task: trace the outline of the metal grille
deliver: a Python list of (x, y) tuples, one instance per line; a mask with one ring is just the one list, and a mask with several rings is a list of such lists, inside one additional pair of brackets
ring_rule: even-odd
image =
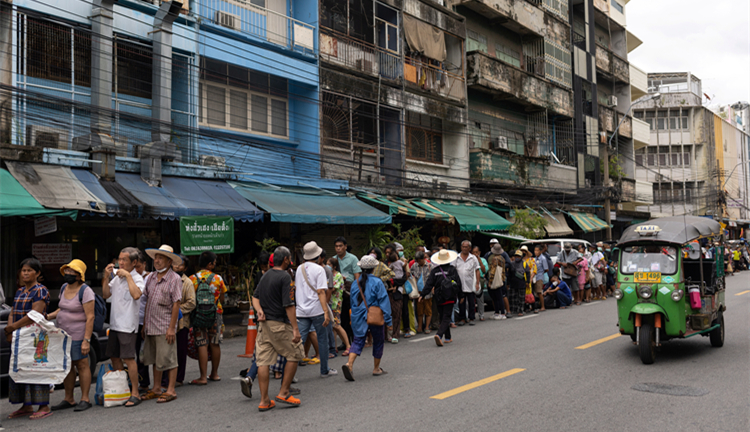
[(24, 57), (25, 61), (19, 63), (26, 68), (19, 68), (19, 72), (31, 77), (45, 79), (70, 84), (75, 81), (75, 85), (90, 86), (91, 56), (91, 41), (89, 32), (83, 32), (60, 23), (26, 17), (19, 15), (21, 47), (23, 51), (19, 57)]
[(116, 40), (116, 53), (115, 60), (116, 80), (112, 88), (118, 93), (150, 99), (152, 92), (152, 64), (153, 64), (151, 47), (144, 44), (120, 40)]

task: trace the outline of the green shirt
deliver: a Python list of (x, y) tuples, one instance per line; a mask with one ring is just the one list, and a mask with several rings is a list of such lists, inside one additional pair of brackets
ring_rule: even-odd
[(339, 263), (339, 272), (343, 275), (347, 282), (353, 283), (355, 279), (355, 273), (361, 273), (361, 269), (358, 265), (358, 260), (356, 256), (352, 254), (347, 252), (344, 258), (337, 256)]

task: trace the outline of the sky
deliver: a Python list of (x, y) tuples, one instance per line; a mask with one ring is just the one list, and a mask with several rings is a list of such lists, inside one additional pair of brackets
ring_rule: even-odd
[(643, 41), (642, 45), (629, 53), (628, 61), (646, 72), (691, 72), (702, 81), (703, 92), (713, 99), (707, 104), (712, 106), (730, 104), (740, 101), (750, 101), (750, 0), (632, 0), (626, 5), (627, 29)]

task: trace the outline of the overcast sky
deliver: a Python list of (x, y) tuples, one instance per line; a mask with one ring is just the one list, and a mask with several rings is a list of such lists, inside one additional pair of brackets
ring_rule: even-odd
[(722, 104), (731, 104), (739, 100), (750, 101), (750, 0), (632, 0), (627, 5), (627, 22), (628, 30), (642, 40), (643, 44), (629, 54), (629, 62), (647, 72), (691, 72), (702, 81), (703, 92), (713, 98), (709, 105)]

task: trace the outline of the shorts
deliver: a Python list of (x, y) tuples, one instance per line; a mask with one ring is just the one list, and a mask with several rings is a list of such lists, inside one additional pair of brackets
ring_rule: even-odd
[(598, 287), (604, 284), (604, 275), (599, 271), (594, 270), (594, 287)]
[(303, 349), (303, 345), (301, 341), (296, 343), (292, 342), (293, 336), (293, 330), (291, 324), (275, 321), (261, 321), (259, 324), (255, 350), (257, 366), (271, 366), (275, 364), (279, 355), (286, 357), (287, 361), (296, 362), (300, 361), (304, 358)]
[(533, 285), (533, 293), (538, 294), (543, 294), (544, 284), (543, 280), (538, 280), (540, 281), (536, 281)]
[(136, 344), (137, 334), (136, 332), (130, 333), (126, 333), (113, 330), (110, 330), (106, 351), (107, 356), (111, 358), (130, 359), (136, 359)]
[(147, 335), (144, 341), (143, 352), (141, 360), (144, 365), (155, 365), (156, 370), (163, 371), (170, 370), (178, 367), (177, 354), (177, 346), (176, 341), (169, 345), (166, 340), (166, 335)]
[(81, 347), (83, 340), (79, 340), (81, 341), (73, 341), (71, 345), (71, 351), (70, 355), (73, 362), (81, 360), (85, 358), (88, 358), (88, 355), (84, 355), (81, 351)]
[(581, 290), (578, 283), (578, 279), (577, 277), (573, 277), (569, 279), (563, 279), (569, 286), (571, 292), (576, 292)]
[(430, 317), (432, 316), (432, 298), (428, 299), (423, 298), (421, 302), (417, 302), (416, 316), (420, 316), (424, 315)]
[(199, 329), (193, 328), (195, 346), (200, 347), (207, 346), (209, 343), (213, 345), (220, 345), (223, 340), (223, 331), (224, 327), (223, 322), (223, 315), (217, 313), (213, 327), (209, 329)]

